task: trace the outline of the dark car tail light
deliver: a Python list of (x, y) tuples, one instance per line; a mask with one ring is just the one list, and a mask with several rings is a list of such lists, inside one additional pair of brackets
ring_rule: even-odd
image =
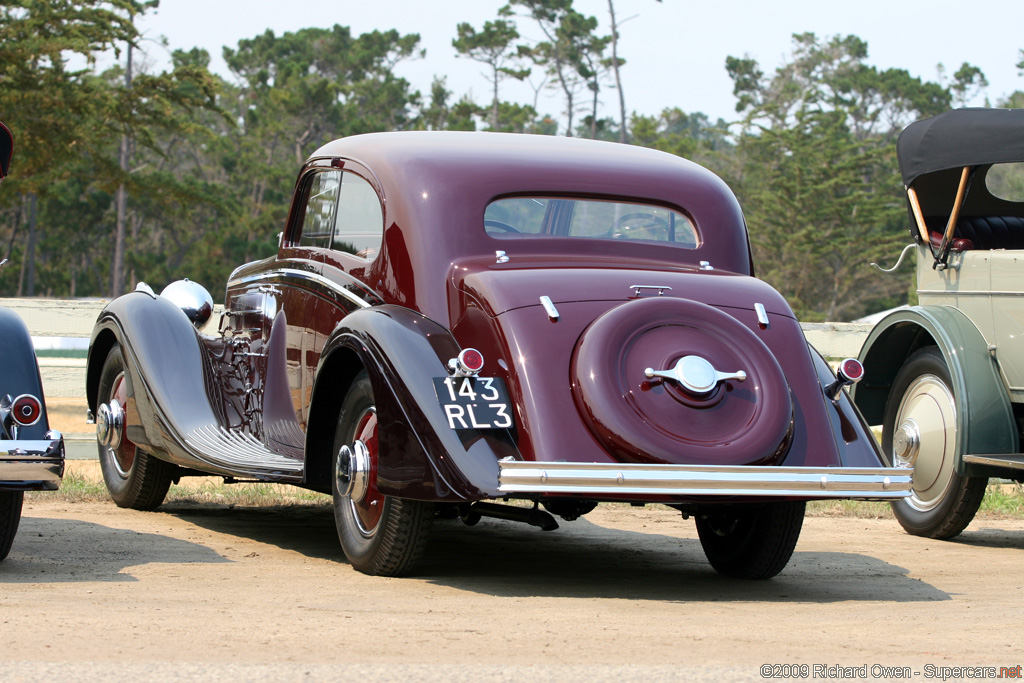
[(22, 426), (30, 426), (36, 423), (40, 419), (42, 412), (42, 406), (40, 400), (34, 396), (27, 394), (23, 394), (13, 400), (11, 410), (11, 414), (16, 423)]
[(827, 395), (833, 401), (838, 400), (842, 389), (857, 383), (864, 377), (864, 368), (860, 361), (851, 358), (847, 358), (839, 363), (836, 372), (837, 379), (824, 389)]
[(862, 379), (864, 372), (864, 367), (857, 359), (847, 358), (840, 363), (837, 369), (837, 376), (841, 379), (852, 384), (858, 382)]
[(475, 375), (481, 371), (484, 365), (484, 359), (482, 354), (477, 350), (473, 348), (467, 348), (462, 350), (456, 358), (449, 361), (449, 369), (453, 371), (456, 375), (464, 376)]

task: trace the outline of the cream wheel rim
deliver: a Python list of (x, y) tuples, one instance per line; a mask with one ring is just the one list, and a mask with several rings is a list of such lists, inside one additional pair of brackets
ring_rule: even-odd
[(906, 390), (900, 404), (894, 429), (892, 450), (894, 465), (913, 466), (913, 493), (906, 501), (911, 508), (923, 512), (933, 509), (942, 502), (956, 475), (956, 409), (954, 397), (945, 382), (935, 375), (925, 374), (916, 378)]

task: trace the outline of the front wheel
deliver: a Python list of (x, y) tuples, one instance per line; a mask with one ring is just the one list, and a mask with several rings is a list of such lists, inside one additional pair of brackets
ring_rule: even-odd
[(122, 351), (119, 346), (114, 346), (108, 354), (102, 369), (98, 389), (99, 411), (103, 414), (98, 417), (99, 459), (105, 484), (111, 497), (118, 506), (140, 510), (153, 510), (162, 503), (174, 476), (175, 466), (140, 450), (127, 436), (124, 408), (128, 400), (128, 388)]
[(804, 501), (786, 501), (761, 505), (737, 506), (695, 517), (698, 535), (706, 556), (713, 568), (721, 574), (734, 578), (759, 580), (771, 578), (781, 572), (792, 556), (802, 527), (805, 509)]
[(988, 478), (963, 476), (957, 473), (957, 409), (948, 368), (938, 347), (930, 346), (919, 350), (909, 357), (896, 376), (887, 401), (883, 424), (882, 441), (883, 452), (891, 459), (893, 465), (913, 466), (913, 487), (911, 496), (891, 503), (895, 517), (908, 533), (938, 539), (947, 539), (958, 535), (972, 520), (982, 501)]
[(7, 557), (18, 529), (20, 521), (24, 495), (22, 491), (0, 491), (0, 561)]
[(382, 495), (377, 489), (378, 430), (376, 409), (371, 384), (364, 370), (354, 380), (343, 402), (338, 418), (333, 447), (334, 455), (332, 485), (335, 520), (340, 543), (347, 558), (356, 570), (370, 575), (397, 576), (409, 574), (425, 550), (434, 514), (433, 504)]

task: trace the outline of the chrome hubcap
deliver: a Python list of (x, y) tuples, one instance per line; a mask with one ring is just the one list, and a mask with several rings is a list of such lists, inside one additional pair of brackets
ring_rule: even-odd
[(121, 444), (124, 428), (125, 416), (123, 408), (116, 399), (111, 399), (110, 403), (100, 405), (97, 412), (96, 420), (97, 438), (100, 445), (116, 450)]
[(366, 496), (369, 486), (371, 464), (369, 451), (362, 441), (356, 440), (351, 447), (343, 446), (340, 450), (337, 460), (336, 475), (338, 491), (355, 502), (361, 502)]
[(900, 428), (895, 433), (893, 437), (893, 450), (899, 465), (913, 465), (919, 453), (921, 439), (919, 427), (913, 418), (908, 418)]

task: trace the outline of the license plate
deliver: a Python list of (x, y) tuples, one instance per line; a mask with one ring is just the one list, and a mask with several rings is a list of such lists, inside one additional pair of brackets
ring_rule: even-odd
[(462, 377), (450, 376), (433, 378), (436, 394), (451, 429), (476, 429), (509, 428), (513, 426), (511, 404), (502, 378), (478, 377)]

